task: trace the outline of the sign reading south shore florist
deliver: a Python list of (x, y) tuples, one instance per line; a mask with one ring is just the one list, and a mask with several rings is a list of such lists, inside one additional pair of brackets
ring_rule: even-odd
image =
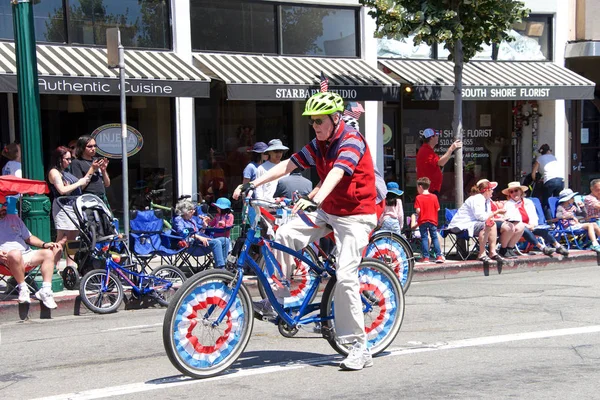
[[(114, 123), (101, 126), (92, 132), (91, 136), (93, 137), (97, 145), (97, 153), (102, 156), (114, 159), (122, 159), (121, 128), (121, 123)], [(127, 138), (127, 156), (130, 157), (138, 153), (143, 148), (143, 138), (140, 132), (131, 126), (127, 126), (128, 135)]]

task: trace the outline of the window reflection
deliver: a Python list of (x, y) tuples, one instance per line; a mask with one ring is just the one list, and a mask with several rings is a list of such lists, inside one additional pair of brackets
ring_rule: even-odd
[[(46, 0), (33, 3), (33, 16), (36, 40), (42, 42), (57, 42), (62, 43), (66, 41), (66, 36), (64, 30), (64, 19), (63, 4), (62, 0)], [(10, 1), (0, 2), (0, 38), (14, 40), (14, 30), (12, 10), (12, 6)]]
[(221, 51), (235, 51), (253, 53), (276, 53), (276, 6), (272, 4), (265, 4), (251, 3), (231, 0), (226, 2), (219, 0), (191, 0), (190, 4), (191, 12), (192, 47), (196, 50)]
[(498, 47), (498, 60), (520, 60), (535, 61), (552, 60), (551, 47), (551, 37), (552, 33), (551, 16), (531, 16), (518, 23), (514, 24), (512, 28), (508, 33), (514, 40), (511, 42), (502, 42)]
[(325, 55), (330, 56), (353, 57), (357, 56), (356, 35), (356, 20), (355, 9), (332, 9), (320, 7), (292, 6), (282, 6), (282, 29), (283, 53), (293, 55)]
[(393, 58), (422, 59), (432, 59), (431, 47), (425, 43), (415, 46), (413, 41), (415, 34), (400, 40), (383, 38), (378, 40), (378, 57)]

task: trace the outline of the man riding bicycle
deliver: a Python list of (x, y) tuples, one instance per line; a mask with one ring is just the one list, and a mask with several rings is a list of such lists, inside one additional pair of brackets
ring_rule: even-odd
[(352, 345), (349, 355), (339, 366), (344, 369), (357, 370), (373, 365), (365, 331), (358, 272), (362, 252), (368, 243), (370, 232), (376, 227), (376, 187), (373, 160), (364, 137), (357, 131), (343, 122), (342, 115), (344, 108), (343, 99), (335, 93), (321, 92), (309, 97), (303, 115), (309, 117), (309, 123), (316, 131), (316, 138), (289, 159), (281, 162), (267, 173), (251, 182), (238, 186), (233, 196), (236, 200), (240, 194), (290, 173), (296, 168), (304, 169), (315, 166), (321, 181), (319, 185), (310, 195), (299, 200), (294, 207), (294, 212), (312, 207), (318, 207), (314, 220), (314, 226), (309, 226), (298, 217), (278, 228), (275, 241), (296, 250), (300, 250), (333, 230), (337, 247), (336, 257), (337, 261), (334, 311), (336, 332), (339, 343)]

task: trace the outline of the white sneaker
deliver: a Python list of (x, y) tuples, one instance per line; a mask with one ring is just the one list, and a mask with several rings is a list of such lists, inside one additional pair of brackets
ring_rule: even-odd
[(19, 291), (18, 299), (18, 303), (29, 303), (31, 302), (30, 295), (31, 297), (31, 293), (27, 287), (23, 288), (22, 287)]
[(366, 345), (361, 344), (355, 341), (351, 350), (346, 359), (341, 362), (340, 367), (345, 370), (360, 370), (364, 368), (373, 366), (372, 356), (369, 350)]
[(50, 309), (54, 309), (57, 308), (57, 304), (54, 300), (52, 291), (45, 291), (44, 289), (40, 289), (35, 293), (35, 297), (39, 300), (42, 301), (45, 306)]

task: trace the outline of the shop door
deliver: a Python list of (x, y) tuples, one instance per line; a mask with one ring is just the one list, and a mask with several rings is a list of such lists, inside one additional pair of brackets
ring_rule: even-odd
[(570, 162), (571, 166), (571, 173), (570, 184), (573, 189), (585, 193), (589, 193), (589, 184), (592, 180), (600, 178), (600, 100), (586, 100), (575, 103), (574, 112), (576, 116), (576, 121), (575, 128), (572, 132), (572, 153)]
[(383, 113), (383, 135), (384, 157), (384, 171), (382, 171), (386, 182), (395, 181), (403, 188), (401, 165), (401, 136), (398, 131), (397, 116), (397, 108), (385, 107)]

